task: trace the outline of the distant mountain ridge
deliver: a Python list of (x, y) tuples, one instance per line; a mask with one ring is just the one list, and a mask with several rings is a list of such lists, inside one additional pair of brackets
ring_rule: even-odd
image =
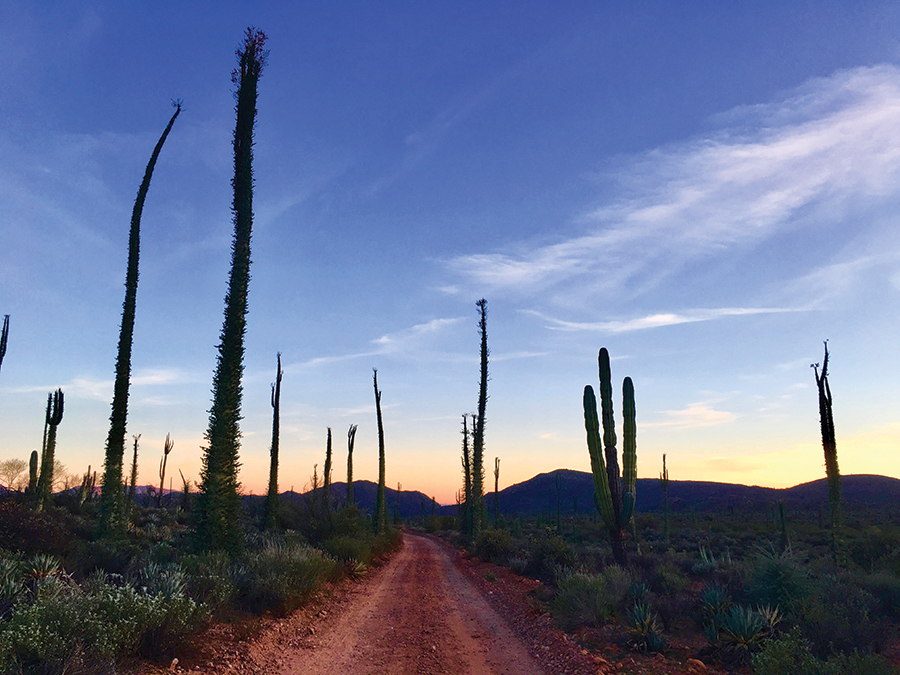
[[(813, 508), (828, 503), (827, 479), (823, 478), (788, 488), (775, 488), (703, 481), (670, 480), (668, 487), (670, 507), (673, 511), (731, 508), (755, 508), (779, 501), (794, 507)], [(559, 498), (561, 513), (572, 514), (577, 505), (577, 513), (588, 514), (595, 510), (593, 499), (594, 487), (591, 473), (562, 469), (541, 474), (499, 492), (499, 506), (502, 514), (530, 514), (555, 512), (557, 496), (557, 474), (560, 482)], [(890, 504), (900, 504), (900, 479), (876, 475), (843, 475), (841, 481), (844, 502), (849, 505), (870, 506), (884, 506)], [(638, 478), (636, 486), (638, 512), (654, 512), (663, 510), (663, 492), (658, 478)], [(493, 507), (493, 496), (487, 497), (487, 504)]]
[[(676, 512), (694, 509), (698, 511), (722, 509), (758, 509), (779, 501), (792, 508), (813, 509), (828, 503), (828, 486), (825, 478), (786, 488), (772, 488), (705, 481), (670, 480), (668, 490), (671, 509)], [(505, 515), (529, 515), (555, 513), (557, 501), (557, 474), (559, 478), (559, 500), (561, 513), (587, 515), (595, 512), (593, 479), (589, 472), (560, 469), (538, 475), (499, 491), (499, 511)], [(849, 506), (865, 506), (880, 507), (895, 505), (900, 509), (900, 479), (877, 475), (860, 474), (842, 476), (843, 501)], [(401, 518), (428, 517), (432, 512), (432, 498), (419, 491), (399, 491), (386, 486), (386, 500), (389, 516), (398, 513)], [(659, 478), (638, 478), (636, 486), (638, 512), (660, 512), (663, 508), (663, 496)], [(378, 485), (370, 480), (353, 481), (355, 501), (362, 510), (372, 513)], [(332, 483), (332, 499), (335, 504), (344, 503), (347, 497), (346, 482)], [(306, 501), (311, 493), (281, 492), (281, 500)], [(453, 515), (457, 506), (434, 504), (434, 515)], [(489, 513), (493, 513), (494, 502), (493, 492), (487, 492), (484, 502)], [(244, 495), (247, 504), (263, 501), (263, 495)], [(165, 501), (179, 498), (177, 491), (166, 491)], [(138, 486), (137, 493), (147, 499), (147, 486)], [(151, 487), (150, 494), (158, 488)]]

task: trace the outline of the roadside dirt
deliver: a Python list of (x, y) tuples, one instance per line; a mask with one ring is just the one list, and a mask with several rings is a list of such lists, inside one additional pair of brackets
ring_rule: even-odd
[(140, 675), (167, 672), (251, 675), (438, 674), (593, 675), (614, 673), (665, 675), (720, 672), (669, 659), (625, 654), (618, 650), (585, 650), (558, 628), (532, 593), (540, 582), (516, 576), (511, 571), (468, 558), (438, 538), (405, 532), (403, 547), (382, 566), (371, 570), (364, 578), (327, 589), (301, 610), (286, 618), (261, 622), (254, 631), (222, 624), (199, 639), (195, 653), (172, 667), (140, 670)]

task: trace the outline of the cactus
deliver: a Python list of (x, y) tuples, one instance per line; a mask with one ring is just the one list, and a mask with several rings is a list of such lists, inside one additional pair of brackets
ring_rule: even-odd
[(89, 464), (87, 471), (84, 475), (78, 492), (78, 502), (79, 506), (85, 503), (89, 497), (93, 492), (93, 484), (91, 467)]
[(40, 511), (49, 504), (53, 479), (53, 470), (57, 428), (63, 418), (64, 396), (60, 388), (48, 396), (48, 402), (45, 417), (45, 432), (41, 460), (40, 475), (37, 482), (36, 497), (36, 509)]
[(347, 505), (351, 507), (356, 507), (353, 489), (353, 466), (352, 459), (356, 433), (358, 424), (351, 424), (348, 431), (348, 449), (347, 472)]
[(595, 487), (595, 499), (597, 506), (610, 533), (614, 558), (617, 564), (627, 565), (627, 554), (625, 544), (627, 526), (632, 518), (635, 502), (636, 472), (636, 427), (633, 383), (627, 376), (623, 383), (623, 436), (622, 475), (620, 479), (613, 408), (611, 376), (608, 351), (603, 347), (599, 353), (599, 363), (601, 407), (603, 433), (601, 450), (600, 425), (593, 388), (589, 385), (585, 386), (583, 403), (588, 446)]
[(157, 500), (157, 507), (161, 508), (163, 504), (164, 479), (165, 475), (168, 455), (172, 451), (174, 444), (168, 432), (164, 442), (163, 457), (161, 458), (159, 475), (161, 480)]
[(265, 503), (263, 523), (266, 529), (272, 529), (276, 526), (278, 507), (278, 472), (280, 429), (280, 398), (283, 373), (281, 365), (281, 355), (280, 351), (277, 355), (276, 382), (271, 385), (271, 404), (273, 411), (272, 440), (270, 450), (270, 469), (268, 489)]
[(39, 460), (38, 453), (35, 449), (31, 454), (29, 464), (29, 482), (26, 493), (30, 495), (34, 495), (37, 487), (38, 479), (38, 466)]
[(5, 315), (3, 322), (2, 331), (0, 331), (0, 366), (2, 366), (2, 362), (6, 352), (8, 339), (9, 327), (9, 315)]

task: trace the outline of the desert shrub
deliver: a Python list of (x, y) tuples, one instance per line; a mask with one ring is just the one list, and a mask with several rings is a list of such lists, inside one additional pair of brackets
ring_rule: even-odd
[(339, 560), (344, 562), (354, 560), (365, 564), (371, 560), (372, 556), (371, 536), (362, 537), (356, 536), (341, 535), (330, 538), (321, 544), (321, 548), (330, 555)]
[(825, 661), (817, 660), (812, 653), (809, 643), (802, 638), (799, 628), (794, 628), (780, 638), (766, 641), (759, 652), (751, 657), (754, 673), (760, 675), (890, 675), (896, 672), (893, 666), (882, 657), (875, 654), (855, 651), (848, 654), (834, 654)]
[(446, 531), (454, 529), (456, 526), (456, 519), (452, 516), (435, 516), (428, 519), (425, 524), (425, 528), (426, 532), (433, 533), (439, 531)]
[(60, 673), (70, 671), (72, 664), (89, 662), (97, 669), (106, 669), (124, 657), (142, 650), (148, 655), (156, 655), (161, 646), (170, 651), (178, 647), (186, 636), (197, 630), (202, 623), (203, 613), (194, 602), (182, 594), (171, 598), (141, 593), (130, 586), (116, 586), (96, 577), (84, 589), (54, 577), (44, 577), (54, 592), (38, 592), (33, 603), (19, 603), (0, 630), (0, 669), (6, 672), (41, 673)]
[(570, 571), (559, 576), (557, 580), (558, 592), (552, 603), (553, 613), (562, 624), (573, 629), (587, 625), (599, 626), (605, 623), (613, 614), (620, 605), (633, 581), (629, 573), (617, 566), (609, 566), (598, 574)]
[(566, 540), (559, 536), (545, 531), (538, 534), (529, 542), (527, 553), (528, 563), (524, 572), (545, 581), (552, 581), (557, 568), (574, 567), (576, 559), (575, 553), (572, 547)]
[(688, 577), (684, 575), (677, 565), (669, 561), (667, 561), (656, 567), (649, 576), (648, 581), (650, 586), (653, 591), (661, 595), (677, 595), (683, 592), (688, 588), (690, 581)]
[(271, 542), (257, 550), (246, 553), (235, 565), (233, 574), (239, 606), (252, 612), (259, 613), (269, 610), (279, 613), (291, 611), (297, 607), (318, 588), (321, 583), (334, 573), (337, 565), (335, 561), (318, 550), (306, 545)]
[(813, 589), (800, 608), (799, 619), (804, 636), (809, 640), (813, 653), (822, 659), (832, 652), (850, 653), (855, 649), (866, 651), (880, 648), (887, 631), (883, 621), (879, 621), (877, 616), (878, 602), (872, 595), (845, 576), (824, 576), (818, 580)]
[(880, 613), (894, 619), (900, 619), (900, 577), (891, 572), (883, 571), (861, 577), (860, 586), (873, 595), (879, 602)]
[(62, 557), (69, 553), (73, 544), (73, 539), (62, 514), (54, 509), (35, 513), (27, 505), (6, 500), (0, 502), (0, 548), (13, 551), (19, 551), (27, 555), (38, 553), (47, 553)]
[(185, 574), (185, 586), (187, 594), (196, 601), (206, 606), (214, 612), (220, 610), (229, 604), (234, 598), (237, 592), (233, 578), (232, 561), (225, 552), (219, 551), (202, 554), (185, 556), (180, 564)]
[(763, 644), (759, 652), (750, 657), (754, 672), (758, 675), (817, 675), (820, 671), (820, 664), (811, 653), (808, 643), (803, 639), (800, 630), (796, 627), (780, 638), (768, 641)]
[(474, 553), (481, 559), (497, 564), (506, 564), (510, 556), (514, 553), (515, 547), (515, 543), (512, 537), (508, 531), (501, 529), (486, 529), (479, 532), (475, 542)]

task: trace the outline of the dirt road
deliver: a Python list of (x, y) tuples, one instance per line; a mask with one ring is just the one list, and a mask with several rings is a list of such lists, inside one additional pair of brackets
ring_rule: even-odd
[(311, 617), (299, 613), (285, 621), (271, 638), (253, 646), (249, 657), (262, 672), (282, 674), (327, 675), (360, 674), (489, 674), (542, 675), (548, 672), (531, 653), (542, 649), (522, 640), (459, 568), (454, 559), (458, 554), (444, 544), (431, 538), (405, 533), (403, 547), (390, 561)]

